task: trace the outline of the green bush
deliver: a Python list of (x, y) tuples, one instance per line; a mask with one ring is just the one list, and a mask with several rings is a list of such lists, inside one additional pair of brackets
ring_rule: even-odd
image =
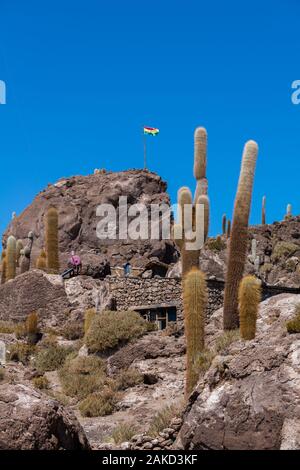
[(137, 369), (133, 368), (128, 368), (120, 373), (117, 377), (116, 380), (116, 388), (119, 390), (125, 390), (128, 388), (133, 387), (143, 382), (143, 376)]
[(123, 442), (127, 442), (131, 440), (131, 439), (136, 433), (136, 429), (131, 425), (125, 423), (117, 426), (113, 431), (111, 436), (115, 443), (115, 444), (119, 444)]
[(61, 332), (61, 335), (65, 338), (69, 340), (76, 340), (82, 338), (84, 334), (83, 328), (81, 324), (77, 323), (70, 323), (66, 325), (65, 325)]
[(59, 376), (64, 393), (67, 395), (81, 399), (86, 397), (94, 392), (97, 392), (103, 388), (106, 382), (105, 362), (101, 359), (93, 356), (83, 357), (79, 356), (77, 357), (69, 356), (62, 367), (59, 371)]
[(86, 345), (91, 353), (107, 351), (124, 344), (129, 341), (137, 338), (148, 332), (152, 325), (144, 320), (138, 313), (131, 311), (117, 311), (119, 312), (106, 311), (94, 317), (85, 337)]
[(45, 375), (37, 377), (36, 377), (32, 380), (34, 387), (38, 388), (39, 389), (48, 389), (49, 387), (49, 381)]
[(273, 252), (271, 256), (272, 261), (279, 261), (283, 258), (284, 259), (291, 256), (298, 250), (300, 250), (300, 246), (297, 245), (293, 243), (282, 241), (278, 242), (277, 242), (273, 250)]
[(105, 416), (110, 414), (114, 411), (117, 400), (117, 395), (115, 391), (109, 387), (105, 387), (100, 393), (93, 393), (86, 397), (79, 405), (79, 409), (82, 415), (82, 416), (89, 417)]
[(300, 333), (300, 304), (298, 304), (295, 308), (295, 314), (294, 318), (286, 322), (286, 326), (288, 333), (292, 334), (295, 333)]
[(24, 365), (28, 363), (31, 355), (32, 355), (35, 349), (33, 345), (30, 345), (26, 343), (20, 342), (16, 342), (9, 347), (8, 358), (9, 360), (23, 363)]
[(52, 371), (56, 370), (62, 366), (67, 356), (73, 352), (73, 349), (68, 347), (68, 348), (61, 346), (50, 340), (49, 343), (45, 343), (39, 350), (36, 356), (34, 361), (36, 369), (41, 373), (48, 371)]

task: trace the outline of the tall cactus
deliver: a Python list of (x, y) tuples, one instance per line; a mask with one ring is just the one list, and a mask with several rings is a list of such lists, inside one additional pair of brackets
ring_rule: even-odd
[(6, 268), (6, 280), (8, 281), (14, 279), (16, 275), (16, 240), (15, 236), (10, 235), (7, 241), (6, 256), (7, 267)]
[(248, 141), (245, 145), (243, 153), (242, 162), (236, 197), (235, 202), (233, 220), (229, 245), (229, 255), (225, 287), (224, 300), (224, 312), (223, 321), (224, 329), (227, 330), (238, 328), (239, 324), (238, 305), (238, 289), (243, 275), (247, 251), (248, 225), (255, 168), (258, 151), (258, 146), (256, 142), (252, 141)]
[(1, 284), (4, 284), (6, 281), (6, 275), (7, 265), (6, 256), (6, 252), (7, 251), (3, 250), (2, 255), (1, 272)]
[[(179, 224), (175, 224), (174, 229), (174, 239), (181, 252), (182, 272), (183, 277), (189, 272), (192, 267), (199, 267), (199, 260), (200, 250), (199, 246), (192, 248), (190, 243), (195, 243), (195, 240), (200, 238), (203, 230), (203, 242), (206, 240), (209, 228), (209, 200), (207, 194), (206, 159), (207, 134), (205, 129), (200, 127), (196, 129), (194, 136), (194, 175), (197, 181), (196, 192), (195, 190), (194, 202), (190, 189), (186, 187), (180, 188), (178, 192), (178, 203), (181, 209), (181, 217)], [(187, 222), (185, 215), (188, 205), (191, 210), (191, 217), (190, 226), (186, 226)], [(203, 205), (204, 217), (203, 224), (199, 219), (199, 215), (198, 208)], [(193, 230), (197, 237), (192, 240), (189, 233)]]
[(226, 234), (226, 238), (228, 239), (230, 238), (231, 230), (231, 223), (230, 219), (228, 219), (227, 224)]
[(266, 196), (263, 196), (262, 201), (262, 225), (265, 225), (266, 223)]
[(16, 249), (16, 264), (18, 268), (19, 266), (19, 264), (21, 255), (21, 251), (22, 251), (24, 247), (23, 248), (23, 244), (21, 240), (17, 240)]
[(239, 309), (240, 331), (241, 337), (246, 340), (250, 340), (255, 337), (256, 329), (256, 323), (259, 304), (261, 300), (261, 283), (256, 277), (251, 275), (246, 275), (242, 280), (240, 284), (238, 296), (239, 302)]
[(292, 206), (291, 204), (287, 204), (286, 213), (285, 220), (287, 220), (291, 218), (292, 216)]
[(207, 302), (207, 289), (205, 275), (198, 269), (193, 267), (185, 277), (183, 283), (183, 294), (184, 316), (186, 340), (186, 358), (187, 362), (186, 373), (186, 383), (185, 392), (187, 398), (197, 383), (198, 377), (196, 362), (199, 355), (204, 348), (204, 339), (205, 313)]
[(225, 235), (226, 233), (226, 223), (227, 219), (226, 218), (226, 214), (223, 214), (222, 219), (222, 234)]
[(58, 213), (56, 208), (52, 207), (47, 211), (46, 222), (46, 244), (47, 260), (47, 264), (48, 272), (55, 274), (59, 273), (59, 257), (58, 234)]

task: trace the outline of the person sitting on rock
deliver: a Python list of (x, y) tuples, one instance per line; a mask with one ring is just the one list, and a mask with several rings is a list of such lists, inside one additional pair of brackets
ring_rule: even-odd
[(77, 275), (79, 275), (81, 273), (82, 265), (81, 259), (79, 255), (76, 255), (74, 251), (71, 252), (71, 257), (68, 262), (70, 266), (74, 269), (74, 273)]

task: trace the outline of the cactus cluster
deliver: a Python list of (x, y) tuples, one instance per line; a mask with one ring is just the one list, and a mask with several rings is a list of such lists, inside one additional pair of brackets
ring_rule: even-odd
[(200, 270), (194, 267), (188, 272), (183, 281), (183, 293), (184, 319), (186, 339), (186, 358), (187, 362), (186, 373), (186, 386), (185, 393), (187, 398), (198, 381), (198, 372), (195, 364), (199, 355), (204, 348), (204, 336), (205, 314), (207, 299), (207, 290), (205, 276)]
[(33, 232), (31, 230), (28, 234), (27, 239), (28, 237), (28, 242), (26, 246), (21, 251), (20, 270), (21, 273), (25, 273), (25, 272), (29, 271), (31, 262), (31, 253), (33, 244), (34, 236)]
[(247, 252), (248, 230), (248, 224), (250, 209), (255, 168), (258, 151), (257, 143), (253, 141), (248, 141), (244, 148), (243, 156), (237, 192), (235, 200), (234, 211), (229, 247), (228, 265), (225, 285), (223, 323), (225, 330), (237, 329), (239, 325), (238, 304), (238, 289), (243, 275)]
[(59, 257), (58, 234), (58, 212), (56, 208), (52, 207), (48, 209), (46, 217), (46, 242), (47, 264), (47, 268), (49, 273), (55, 274), (59, 274)]
[[(196, 239), (200, 239), (203, 233), (203, 243), (206, 239), (208, 234), (209, 224), (209, 200), (207, 194), (208, 185), (206, 175), (206, 161), (207, 133), (204, 128), (200, 127), (196, 129), (194, 136), (194, 173), (197, 183), (194, 199), (189, 188), (185, 187), (180, 188), (178, 192), (178, 204), (180, 208), (180, 212), (179, 223), (174, 225), (174, 239), (181, 252), (182, 274), (182, 278), (189, 272), (192, 267), (199, 267), (199, 262), (200, 248), (191, 249), (191, 245)], [(198, 209), (203, 207), (203, 224), (201, 219), (201, 210)], [(188, 210), (191, 216), (189, 224), (187, 221)], [(190, 235), (195, 232), (194, 238)]]

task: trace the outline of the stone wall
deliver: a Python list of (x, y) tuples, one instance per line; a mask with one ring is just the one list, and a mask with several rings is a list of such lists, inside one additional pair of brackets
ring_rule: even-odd
[[(177, 310), (177, 318), (182, 321), (182, 294), (181, 279), (175, 278), (157, 278), (147, 279), (131, 277), (114, 277), (110, 276), (105, 279), (108, 283), (111, 294), (115, 297), (118, 310), (126, 310), (144, 306), (154, 307), (155, 306), (176, 306)], [(209, 294), (208, 307), (208, 315), (210, 315), (217, 309), (221, 307), (223, 300), (223, 293), (224, 283), (218, 284), (218, 281), (208, 281), (208, 290)]]

